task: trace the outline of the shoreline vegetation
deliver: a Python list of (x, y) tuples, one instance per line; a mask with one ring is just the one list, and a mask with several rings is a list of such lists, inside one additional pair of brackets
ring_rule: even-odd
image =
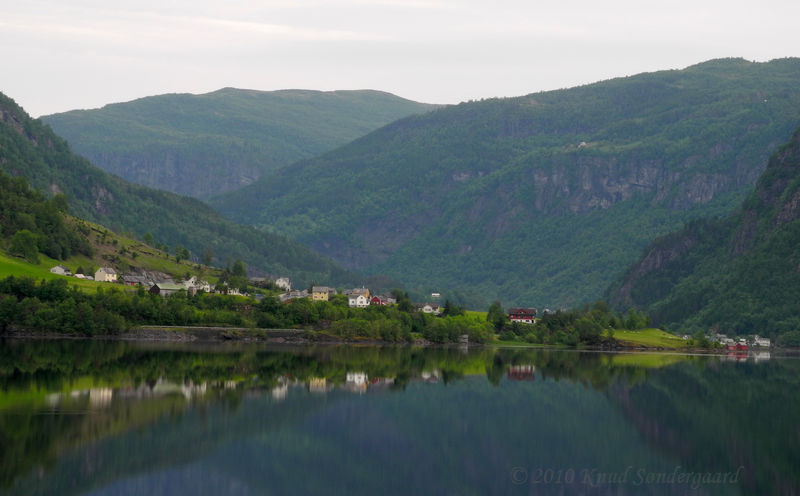
[(327, 301), (297, 299), (283, 304), (270, 295), (258, 301), (247, 297), (199, 292), (193, 295), (182, 291), (165, 297), (151, 294), (143, 289), (97, 288), (95, 292), (84, 291), (62, 279), (36, 281), (28, 277), (11, 276), (0, 280), (0, 337), (21, 338), (86, 338), (152, 341), (229, 341), (304, 344), (320, 343), (437, 345), (458, 344), (543, 348), (571, 348), (613, 350), (631, 350), (707, 351), (715, 346), (701, 339), (685, 339), (648, 326), (648, 317), (631, 310), (625, 315), (613, 312), (604, 302), (546, 314), (534, 324), (510, 322), (497, 301), (487, 312), (468, 311), (447, 301), (441, 316), (415, 311), (407, 294), (395, 289), (398, 305), (349, 308), (346, 298), (338, 295)]

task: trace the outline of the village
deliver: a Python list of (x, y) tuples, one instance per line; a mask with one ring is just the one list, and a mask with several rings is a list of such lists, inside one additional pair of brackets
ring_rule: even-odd
[[(149, 293), (165, 297), (180, 291), (193, 295), (199, 292), (244, 296), (251, 296), (234, 286), (224, 284), (212, 285), (208, 281), (192, 275), (183, 281), (177, 282), (171, 277), (161, 272), (149, 271), (133, 274), (119, 274), (113, 267), (99, 267), (92, 276), (81, 273), (73, 274), (68, 267), (57, 265), (50, 269), (51, 273), (62, 276), (146, 288)], [(249, 282), (257, 287), (264, 287), (268, 282), (284, 291), (276, 296), (282, 304), (298, 299), (310, 299), (314, 301), (330, 301), (333, 296), (341, 294), (347, 297), (347, 303), (350, 308), (366, 308), (372, 305), (384, 306), (397, 304), (397, 299), (391, 294), (372, 294), (370, 289), (364, 287), (339, 290), (333, 287), (317, 285), (312, 286), (310, 291), (306, 289), (292, 289), (290, 277), (279, 277), (273, 280), (262, 277), (250, 277)], [(509, 308), (506, 315), (511, 323), (528, 324), (536, 324), (538, 312), (536, 308)], [(414, 311), (437, 316), (443, 315), (444, 307), (437, 301), (441, 299), (441, 293), (435, 292), (431, 295), (431, 301), (413, 304)], [(257, 293), (253, 297), (260, 300), (264, 296)], [(544, 309), (545, 315), (550, 310)]]

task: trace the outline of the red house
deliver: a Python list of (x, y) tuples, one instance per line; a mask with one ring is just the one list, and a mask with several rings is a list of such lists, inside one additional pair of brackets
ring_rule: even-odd
[(391, 296), (388, 296), (384, 294), (379, 295), (374, 295), (370, 300), (370, 305), (392, 305), (396, 304), (396, 299)]
[(508, 311), (508, 317), (511, 322), (516, 322), (529, 324), (533, 324), (535, 320), (537, 313), (537, 309), (533, 308), (510, 308)]

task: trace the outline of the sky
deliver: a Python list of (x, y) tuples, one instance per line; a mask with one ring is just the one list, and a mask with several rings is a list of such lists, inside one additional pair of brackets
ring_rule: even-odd
[(162, 93), (205, 93), (224, 87), (270, 90), (293, 88), (324, 90), (375, 88), (423, 103), (450, 103), (494, 97), (517, 96), (658, 70), (683, 68), (712, 58), (737, 57), (758, 61), (800, 55), (799, 1), (676, 0), (657, 2), (642, 0), (233, 0), (0, 0), (0, 91), (18, 102), (34, 117), (80, 108), (90, 108)]

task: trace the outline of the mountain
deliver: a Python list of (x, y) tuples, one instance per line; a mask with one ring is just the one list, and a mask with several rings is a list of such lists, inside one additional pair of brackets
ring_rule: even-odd
[[(32, 119), (11, 99), (0, 93), (0, 168), (13, 176), (23, 176), (34, 188), (52, 195), (65, 194), (72, 215), (101, 224), (117, 232), (134, 233), (141, 238), (149, 232), (159, 244), (171, 246), (181, 245), (189, 249), (197, 260), (208, 251), (213, 252), (216, 263), (224, 265), (239, 258), (256, 271), (264, 271), (278, 275), (291, 275), (300, 285), (314, 280), (328, 281), (332, 284), (351, 284), (361, 280), (329, 260), (286, 238), (238, 225), (222, 217), (205, 204), (197, 200), (132, 184), (95, 167), (85, 159), (72, 153), (67, 143), (39, 120)], [(65, 204), (56, 200), (51, 207), (57, 210)]]
[(657, 324), (686, 332), (712, 328), (732, 334), (760, 334), (774, 337), (788, 331), (800, 330), (800, 236), (800, 128), (789, 141), (771, 157), (755, 188), (735, 214), (722, 219), (703, 219), (692, 222), (682, 229), (658, 239), (646, 249), (643, 255), (608, 292), (609, 298), (618, 305), (633, 305), (645, 309)]
[(67, 139), (74, 150), (102, 169), (135, 183), (201, 198), (247, 185), (267, 172), (305, 158), (310, 158), (349, 142), (399, 118), (429, 110), (435, 106), (411, 101), (380, 91), (327, 91), (287, 90), (270, 92), (225, 88), (208, 94), (171, 94), (142, 98), (134, 101), (109, 105), (96, 110), (78, 110), (42, 117), (59, 135)]
[(350, 268), (366, 273), (380, 272), (404, 281), (409, 288), (427, 291), (458, 287), (455, 298), (471, 306), (486, 305), (496, 297), (506, 304), (559, 308), (601, 297), (605, 288), (637, 258), (648, 242), (694, 218), (731, 212), (751, 190), (770, 153), (788, 138), (800, 118), (800, 58), (757, 63), (725, 58), (678, 70), (637, 75), (564, 90), (537, 93), (521, 97), (468, 102), (401, 119), (336, 150), (277, 171), (240, 190), (212, 199), (211, 204), (228, 217), (287, 235)]

